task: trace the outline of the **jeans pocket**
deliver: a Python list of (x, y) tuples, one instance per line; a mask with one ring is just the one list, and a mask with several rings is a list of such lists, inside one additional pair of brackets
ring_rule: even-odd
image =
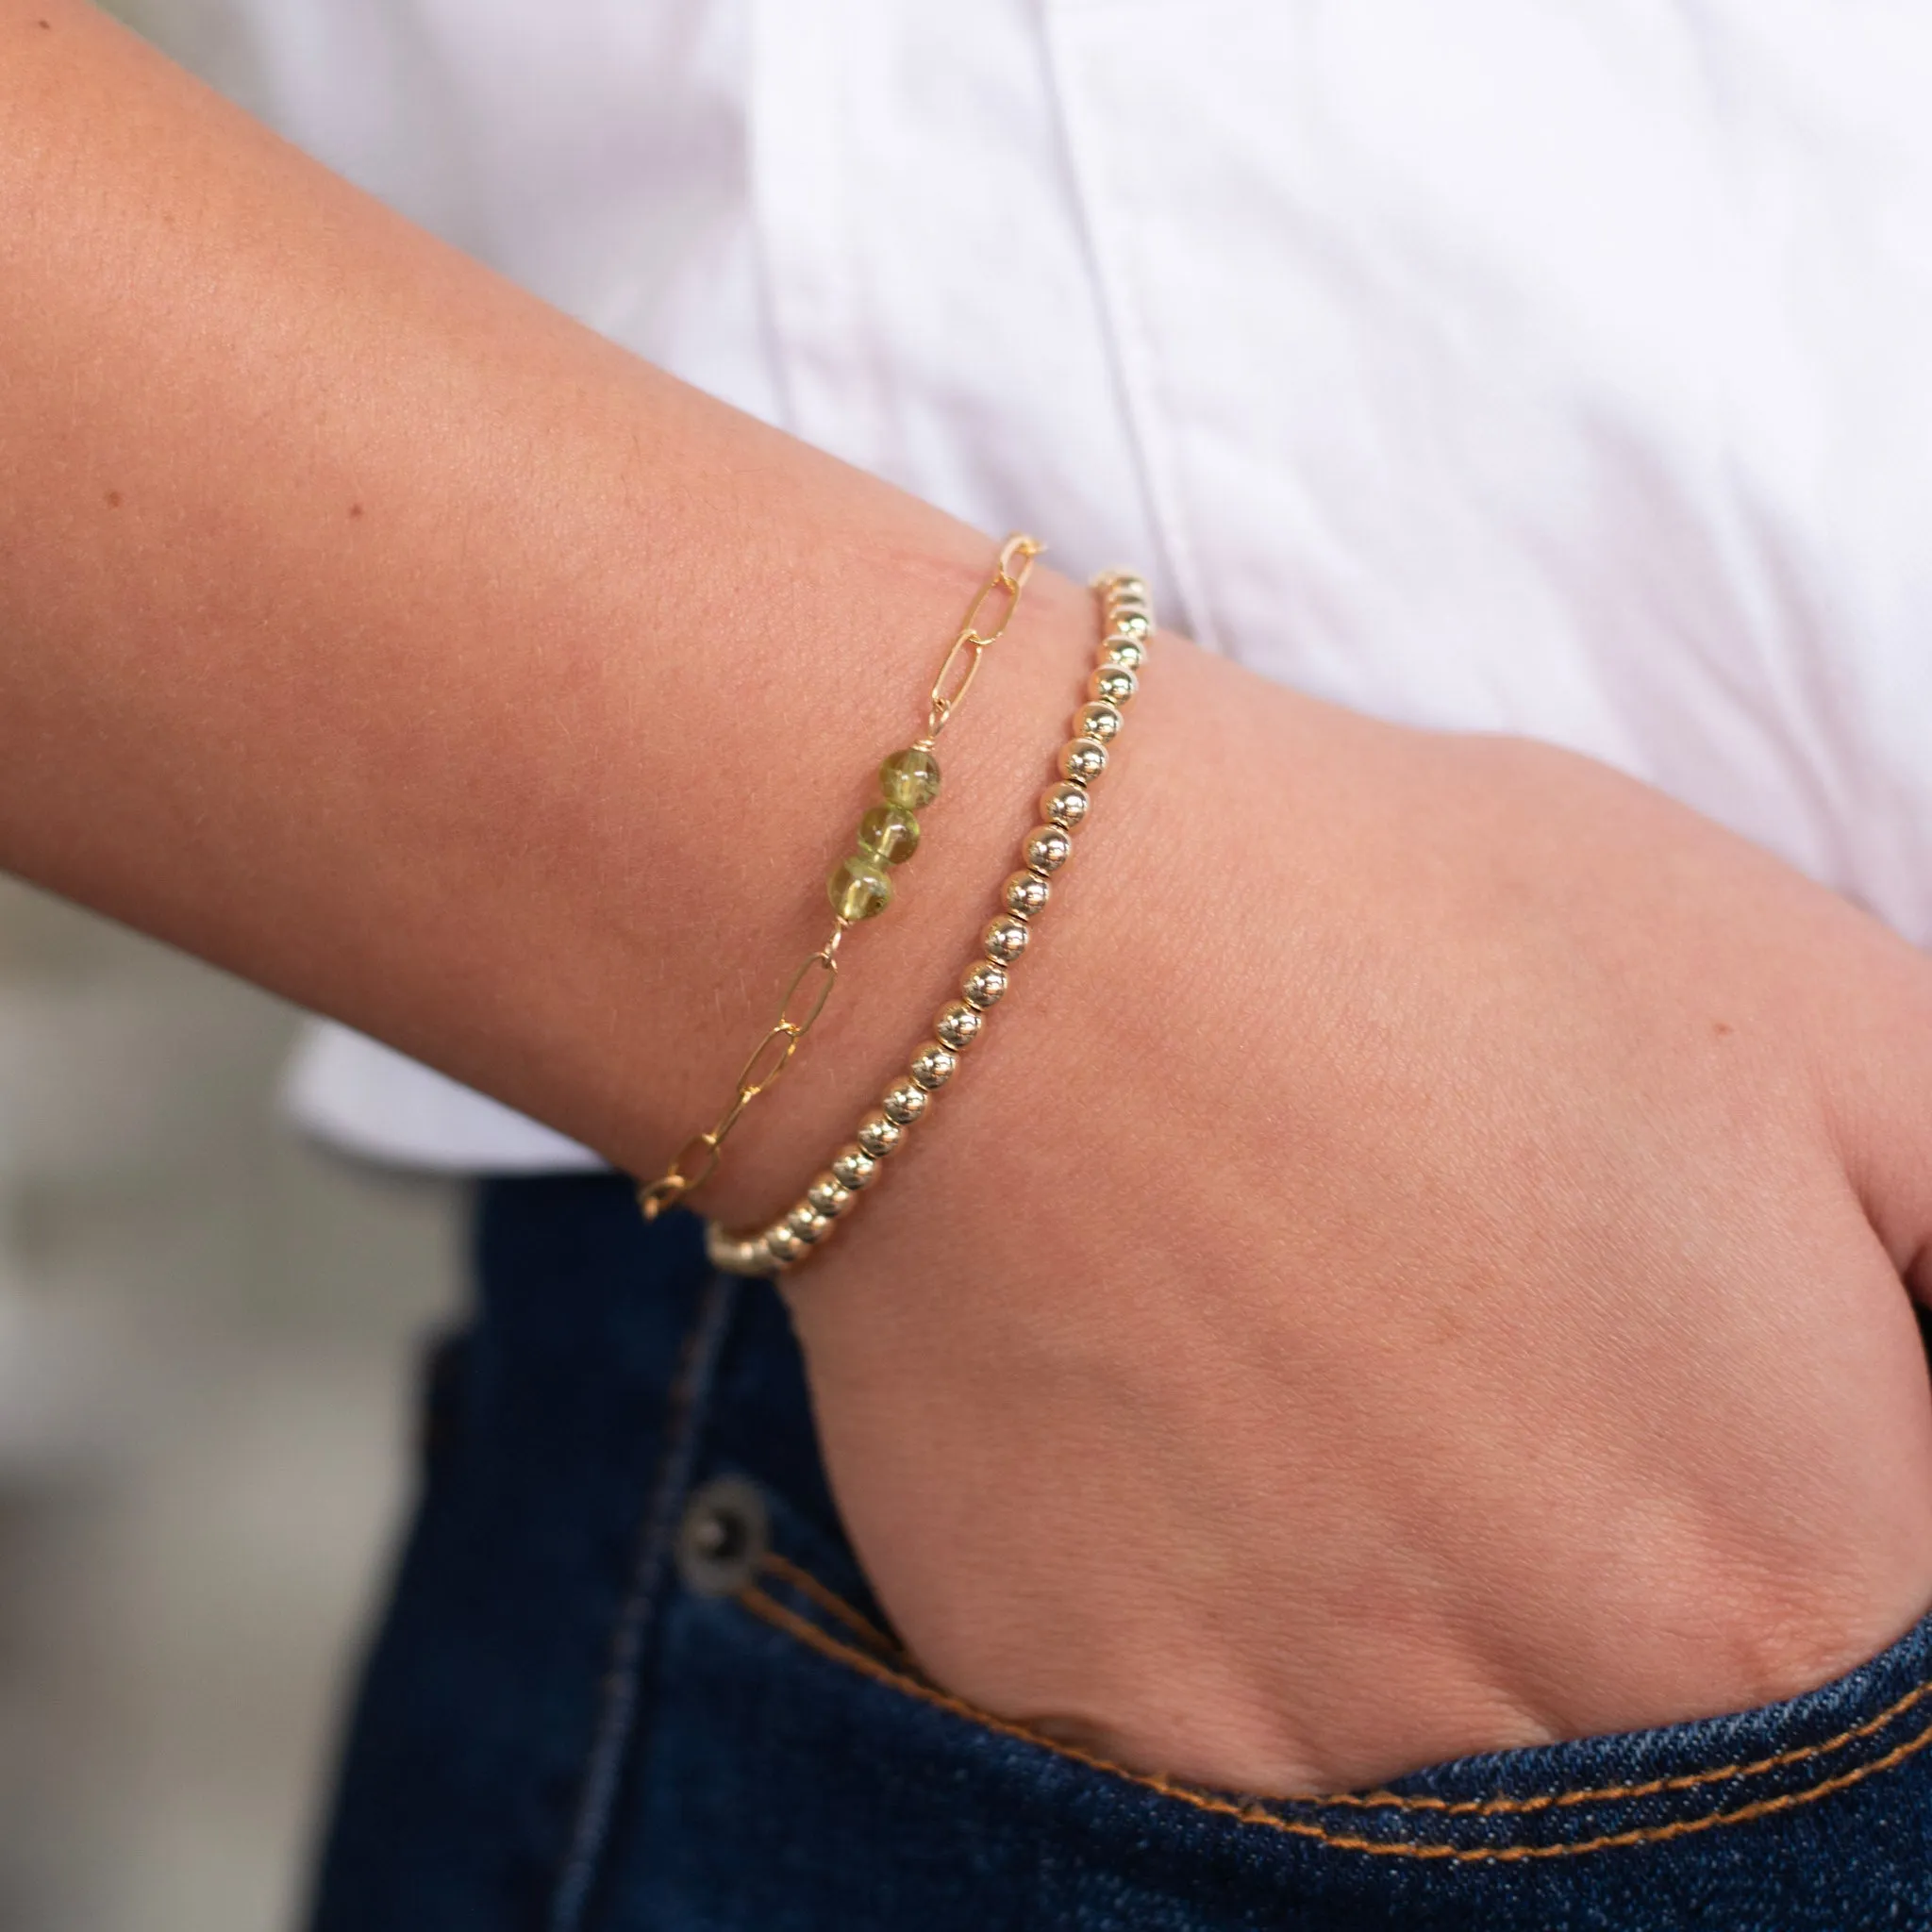
[(1383, 1790), (1324, 1799), (1321, 1809), (1351, 1812), (1371, 1826), (1370, 1835), (1445, 1846), (1465, 1857), (1528, 1861), (1683, 1841), (1803, 1811), (1905, 1769), (1932, 1744), (1932, 1615), (1881, 1654), (1824, 1686), (1788, 1700), (1718, 1717), (1541, 1747), (1475, 1756), (1414, 1774)]
[[(873, 1609), (847, 1594), (843, 1554), (797, 1538), (780, 1504), (758, 1572), (706, 1614), (737, 1619), (747, 1680), (759, 1679), (759, 1767), (732, 1775), (791, 1793), (783, 1807), (814, 1844), (829, 1833), (843, 1845), (831, 1872), (808, 1850), (794, 1853), (838, 1901), (824, 1924), (871, 1924), (850, 1882), (868, 1873), (918, 1910), (924, 1932), (969, 1924), (1369, 1927), (1779, 1927), (1932, 1924), (1932, 1617), (1844, 1677), (1795, 1699), (1732, 1716), (1460, 1759), (1368, 1791), (1282, 1801), (1208, 1790), (1133, 1772), (971, 1706), (925, 1678)], [(927, 1901), (907, 1872), (951, 1871), (947, 1897)], [(835, 1829), (821, 1806), (838, 1792)]]

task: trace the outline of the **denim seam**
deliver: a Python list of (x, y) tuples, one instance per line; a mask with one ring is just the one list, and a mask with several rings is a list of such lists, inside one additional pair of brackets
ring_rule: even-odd
[(767, 1551), (760, 1559), (760, 1568), (802, 1595), (887, 1657), (909, 1663), (903, 1646), (816, 1576), (774, 1551)]
[[(978, 1725), (1214, 1815), (1340, 1849), (1370, 1855), (1472, 1863), (1524, 1861), (1562, 1857), (1668, 1840), (1797, 1809), (1889, 1770), (1932, 1745), (1932, 1723), (1875, 1759), (1807, 1787), (1701, 1816), (1553, 1844), (1460, 1845), (1431, 1840), (1376, 1840), (1336, 1831), (1305, 1817), (1285, 1817), (1257, 1804), (1218, 1796), (1154, 1775), (1138, 1773), (984, 1711), (865, 1652), (856, 1650), (753, 1585), (737, 1593), (741, 1607), (820, 1654), (884, 1685)], [(1729, 1768), (1735, 1776), (1820, 1756), (1880, 1728), (1932, 1691), (1932, 1685), (1923, 1684), (1871, 1721), (1822, 1744), (1761, 1763)], [(1651, 1793), (1655, 1787), (1643, 1786), (1562, 1795), (1576, 1803)], [(1389, 1804), (1431, 1812), (1447, 1801), (1403, 1800), (1391, 1793)], [(1345, 1796), (1307, 1802), (1327, 1807), (1353, 1802)]]
[(706, 1284), (686, 1334), (681, 1360), (667, 1397), (664, 1446), (636, 1543), (625, 1595), (612, 1626), (599, 1702), (572, 1827), (548, 1913), (547, 1932), (577, 1932), (609, 1838), (620, 1785), (637, 1726), (645, 1647), (658, 1597), (666, 1577), (682, 1501), (694, 1469), (701, 1411), (736, 1305), (736, 1280), (715, 1272)]
[(1424, 1795), (1406, 1796), (1387, 1791), (1330, 1794), (1318, 1801), (1324, 1806), (1369, 1810), (1392, 1809), (1431, 1812), (1442, 1816), (1520, 1815), (1556, 1808), (1630, 1800), (1705, 1788), (1718, 1783), (1759, 1776), (1832, 1754), (1890, 1726), (1904, 1714), (1932, 1695), (1932, 1682), (1922, 1682), (1867, 1721), (1813, 1744), (1793, 1748), (1756, 1759), (1624, 1785), (1577, 1789), (1520, 1798), (1508, 1796), (1453, 1801)]

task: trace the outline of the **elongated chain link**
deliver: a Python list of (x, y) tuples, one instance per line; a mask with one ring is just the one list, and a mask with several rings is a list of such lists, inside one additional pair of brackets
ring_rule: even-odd
[[(925, 737), (916, 742), (930, 750), (971, 686), (985, 650), (1003, 637), (1017, 610), (1034, 561), (1045, 546), (1022, 533), (1008, 538), (1001, 549), (995, 572), (975, 596), (948, 652), (931, 690)], [(997, 625), (983, 633), (977, 626), (988, 601), (1002, 594), (1007, 599)]]
[[(837, 981), (839, 947), (852, 920), (840, 915), (826, 942), (807, 958), (789, 981), (780, 1001), (778, 1018), (757, 1044), (740, 1071), (732, 1098), (711, 1127), (690, 1135), (662, 1174), (639, 1188), (637, 1200), (647, 1223), (711, 1180), (721, 1163), (724, 1144), (748, 1107), (777, 1082), (822, 1014)], [(1035, 559), (1046, 547), (1029, 536), (1015, 533), (1002, 545), (994, 571), (974, 595), (931, 688), (925, 735), (915, 743), (929, 752), (970, 689), (985, 650), (1003, 637), (1016, 614)], [(978, 627), (989, 604), (1003, 597), (997, 625), (985, 631)]]
[[(823, 1011), (837, 977), (839, 948), (848, 922), (839, 920), (827, 942), (800, 965), (781, 997), (779, 1017), (751, 1053), (738, 1075), (733, 1097), (711, 1128), (691, 1135), (679, 1149), (664, 1174), (640, 1189), (638, 1199), (647, 1223), (710, 1179), (721, 1162), (723, 1144), (748, 1106), (776, 1083)], [(813, 971), (818, 976), (803, 1016), (794, 1017), (791, 1009)]]

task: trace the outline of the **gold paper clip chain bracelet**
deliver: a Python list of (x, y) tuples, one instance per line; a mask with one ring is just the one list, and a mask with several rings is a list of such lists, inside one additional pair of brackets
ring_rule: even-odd
[[(924, 735), (885, 759), (878, 770), (882, 802), (861, 817), (855, 853), (843, 859), (827, 883), (836, 919), (829, 939), (799, 966), (785, 987), (776, 1019), (749, 1055), (738, 1075), (732, 1098), (713, 1124), (688, 1137), (662, 1175), (638, 1188), (638, 1203), (647, 1223), (684, 1199), (716, 1174), (726, 1140), (748, 1107), (774, 1085), (820, 1017), (837, 981), (839, 948), (849, 926), (885, 911), (893, 897), (890, 870), (912, 858), (921, 838), (917, 813), (937, 799), (941, 779), (933, 748), (973, 684), (982, 655), (1010, 627), (1035, 561), (1046, 546), (1018, 532), (1003, 543), (994, 570), (974, 596), (931, 686)], [(1002, 598), (995, 625), (980, 628), (988, 605)]]

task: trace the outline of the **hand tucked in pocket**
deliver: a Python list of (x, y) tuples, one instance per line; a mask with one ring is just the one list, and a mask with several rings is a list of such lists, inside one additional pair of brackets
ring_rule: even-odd
[(1450, 1756), (1742, 1708), (1822, 1682), (1897, 1636), (1932, 1601), (1932, 1399), (1907, 1289), (1932, 1239), (1932, 965), (1849, 906), (1672, 803), (1588, 761), (1522, 742), (1420, 735), (1312, 704), (1175, 643), (1164, 652), (1040, 945), (932, 1131), (792, 1293), (838, 1496), (885, 1606), (936, 1679), (993, 1712), (1076, 1727), (1125, 1763), (1256, 1793), (1361, 1786)]

